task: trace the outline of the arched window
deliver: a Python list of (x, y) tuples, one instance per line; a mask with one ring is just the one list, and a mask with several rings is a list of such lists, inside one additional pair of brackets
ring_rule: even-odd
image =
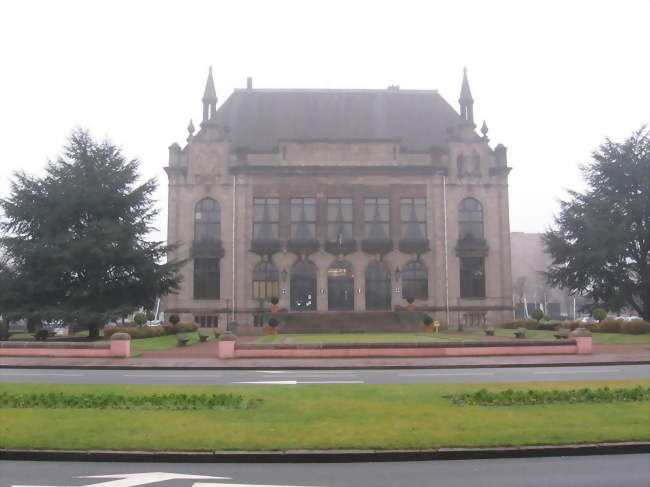
[(279, 297), (279, 275), (277, 267), (270, 261), (260, 261), (254, 268), (252, 276), (252, 296), (254, 299), (267, 300), (273, 297)]
[(402, 297), (405, 299), (409, 298), (420, 299), (428, 299), (428, 274), (426, 266), (422, 262), (413, 260), (415, 261), (410, 261), (404, 265), (402, 273)]
[(345, 261), (340, 260), (335, 262), (328, 268), (328, 310), (354, 310), (354, 277), (352, 265)]
[(391, 306), (391, 283), (389, 270), (383, 262), (377, 261), (371, 261), (366, 268), (365, 281), (366, 310), (390, 310)]
[(195, 209), (195, 241), (215, 241), (220, 239), (220, 210), (218, 202), (211, 198), (204, 198), (197, 203)]
[(459, 227), (459, 239), (464, 240), (474, 240), (479, 241), (483, 240), (484, 236), (483, 209), (481, 203), (477, 200), (473, 198), (464, 198), (459, 205), (458, 217)]

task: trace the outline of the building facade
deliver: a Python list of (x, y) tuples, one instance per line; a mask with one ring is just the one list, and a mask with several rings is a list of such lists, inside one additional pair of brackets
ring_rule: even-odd
[(236, 90), (219, 108), (211, 70), (202, 99), (204, 117), (197, 133), (191, 121), (186, 145), (171, 144), (169, 151), (168, 241), (180, 243), (168, 258), (184, 260), (182, 290), (166, 297), (166, 312), (203, 325), (223, 327), (234, 318), (249, 334), (262, 331), (270, 299), (277, 296), (284, 320), (318, 320), (321, 326), (332, 319), (361, 322), (371, 314), (374, 321), (394, 321), (411, 297), (418, 311), (426, 312), (450, 327), (496, 324), (512, 317), (512, 301), (508, 204), (508, 168), (505, 146), (489, 147), (485, 122), (478, 136), (473, 119), (473, 101), (465, 72), (462, 83), (459, 114), (434, 90), (428, 90), (294, 90), (253, 89), (250, 78), (246, 89)]

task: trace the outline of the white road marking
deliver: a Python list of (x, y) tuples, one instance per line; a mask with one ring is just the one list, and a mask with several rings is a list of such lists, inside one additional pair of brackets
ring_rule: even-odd
[[(179, 474), (160, 472), (151, 472), (147, 473), (123, 474), (92, 476), (83, 476), (78, 478), (95, 478), (100, 479), (113, 478), (118, 480), (90, 484), (80, 487), (131, 487), (177, 479), (207, 479), (230, 480), (230, 477), (222, 477), (195, 475)], [(58, 487), (56, 486), (14, 485), (11, 487)]]
[(268, 385), (286, 385), (309, 384), (363, 384), (364, 381), (323, 381), (307, 381), (285, 380), (279, 380), (277, 381), (246, 381), (232, 382), (232, 384), (245, 384)]
[(364, 384), (365, 382), (360, 380), (358, 381), (298, 381), (298, 384)]
[(216, 378), (221, 377), (221, 374), (197, 374), (193, 375), (187, 374), (123, 374), (123, 377), (133, 377), (156, 378)]
[(409, 374), (396, 374), (402, 377), (421, 377), (440, 376), (465, 375), (463, 376), (484, 375), (495, 375), (495, 372), (451, 372), (447, 373), (431, 373)]
[(265, 371), (263, 370), (253, 371), (258, 373), (273, 374), (289, 374), (296, 375), (321, 374), (325, 373), (333, 375), (346, 375), (355, 374), (354, 372), (346, 371), (335, 371), (315, 370), (311, 371), (305, 370), (271, 370)]
[(12, 372), (2, 372), (0, 375), (5, 376), (5, 375), (24, 376), (61, 376), (68, 377), (83, 376), (86, 374), (80, 373), (71, 373), (73, 374), (67, 373), (34, 373)]
[(563, 371), (565, 370), (549, 371), (535, 371), (532, 373), (538, 375), (561, 374), (592, 374), (609, 373), (618, 372), (620, 369), (610, 369), (604, 370), (569, 370)]
[(216, 483), (194, 483), (192, 487), (319, 487), (317, 486), (300, 486), (276, 485), (248, 484)]

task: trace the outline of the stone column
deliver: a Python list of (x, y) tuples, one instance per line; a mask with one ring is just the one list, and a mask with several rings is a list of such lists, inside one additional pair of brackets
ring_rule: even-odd
[(219, 338), (217, 350), (218, 358), (221, 359), (229, 359), (237, 357), (235, 351), (236, 337), (231, 332), (227, 332), (220, 335)]
[(592, 354), (592, 333), (585, 328), (578, 328), (570, 333), (570, 337), (575, 339), (577, 344), (577, 354)]
[(130, 354), (131, 336), (127, 333), (116, 333), (111, 336), (110, 349), (110, 357), (128, 358)]

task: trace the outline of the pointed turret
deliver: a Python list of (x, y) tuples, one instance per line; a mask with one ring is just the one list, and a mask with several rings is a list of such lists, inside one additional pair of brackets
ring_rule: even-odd
[(459, 100), (460, 108), (461, 118), (466, 121), (473, 124), (473, 103), (474, 101), (472, 97), (467, 76), (467, 69), (463, 67), (463, 77), (460, 96)]
[(202, 99), (203, 107), (203, 123), (208, 122), (216, 112), (216, 106), (218, 99), (217, 97), (212, 74), (212, 68), (210, 65), (208, 77), (206, 83), (204, 94)]

